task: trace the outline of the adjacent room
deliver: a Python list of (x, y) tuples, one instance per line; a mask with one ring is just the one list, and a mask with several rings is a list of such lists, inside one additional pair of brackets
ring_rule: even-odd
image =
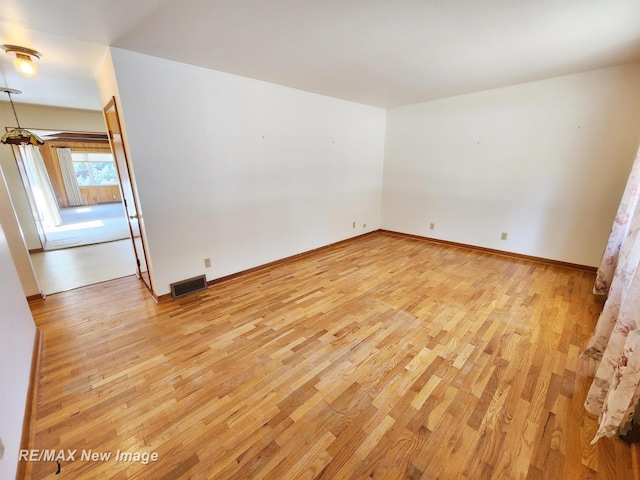
[[(243, 2), (172, 0), (27, 1), (4, 1), (0, 61), (3, 79), (0, 118), (6, 132), (0, 150), (0, 406), (0, 478), (249, 478), (640, 479), (638, 319), (640, 209), (640, 4), (632, 1), (506, 2), (377, 1)], [(47, 277), (41, 269), (58, 262)]]
[(121, 195), (117, 170), (106, 133), (52, 131), (34, 131), (46, 143), (40, 147), (14, 149), (14, 154), (22, 185), (14, 185), (16, 195), (25, 192), (29, 209), (18, 217), (23, 231), (32, 233), (28, 240), (30, 257), (39, 286), (45, 295), (135, 274), (135, 260), (129, 240), (130, 234)]

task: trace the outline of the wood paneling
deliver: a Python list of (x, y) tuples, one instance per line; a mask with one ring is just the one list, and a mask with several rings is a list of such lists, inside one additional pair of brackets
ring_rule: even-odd
[(112, 186), (95, 186), (79, 187), (84, 201), (84, 205), (95, 205), (101, 203), (120, 202), (121, 200), (120, 188), (117, 184)]
[(52, 187), (58, 203), (59, 208), (69, 207), (68, 200), (62, 177), (62, 173), (60, 168), (56, 151), (49, 144), (45, 143), (45, 145), (40, 147), (39, 148), (49, 176)]
[[(63, 181), (57, 154), (56, 148), (69, 148), (74, 152), (110, 152), (110, 147), (108, 142), (82, 142), (60, 141), (47, 141), (43, 146), (39, 147), (45, 163), (58, 204), (60, 208), (68, 207), (69, 203)], [(118, 201), (122, 200), (118, 186), (110, 187), (80, 187), (83, 188), (95, 188), (100, 190), (82, 192), (86, 201), (85, 205), (93, 205), (99, 203)], [(114, 188), (117, 193), (117, 199), (113, 200)]]
[[(604, 439), (590, 446), (598, 421), (585, 416), (582, 404), (590, 381), (580, 373), (578, 355), (592, 331), (601, 308), (590, 293), (596, 275), (590, 272), (380, 233), (376, 233), (220, 283), (198, 294), (158, 305), (135, 276), (54, 295), (31, 304), (37, 326), (45, 332), (35, 449), (91, 449), (95, 452), (157, 452), (157, 462), (62, 462), (62, 478), (273, 479), (311, 478), (536, 479), (629, 479), (632, 475), (630, 447), (619, 439)], [(33, 479), (53, 478), (57, 465), (51, 462), (33, 463)]]
[(108, 141), (100, 142), (84, 142), (62, 141), (47, 141), (44, 145), (52, 149), (57, 148), (69, 148), (73, 151), (80, 152), (111, 152), (110, 147)]

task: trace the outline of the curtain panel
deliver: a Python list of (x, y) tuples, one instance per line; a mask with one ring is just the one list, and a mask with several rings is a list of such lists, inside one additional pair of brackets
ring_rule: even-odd
[(58, 226), (62, 223), (57, 202), (44, 161), (38, 147), (30, 145), (25, 146), (21, 145), (19, 148), (25, 167), (26, 171), (40, 219), (45, 227), (49, 227)]
[(594, 287), (594, 294), (601, 295), (607, 295), (611, 285), (618, 262), (622, 246), (629, 234), (629, 229), (631, 225), (631, 219), (636, 209), (640, 195), (640, 150), (633, 164), (625, 190), (613, 224), (607, 245), (600, 265), (597, 274), (597, 278)]
[(62, 174), (63, 182), (67, 196), (68, 204), (70, 206), (80, 206), (84, 204), (84, 202), (78, 183), (71, 155), (71, 150), (68, 148), (56, 148), (59, 163)]
[(637, 268), (640, 261), (640, 175), (640, 150), (632, 168), (597, 275), (593, 293), (608, 295), (593, 335), (581, 357), (599, 361), (592, 384), (585, 400), (585, 408), (591, 414), (599, 417), (599, 428), (592, 443), (604, 436), (612, 436), (625, 429), (634, 416), (640, 397), (640, 273)]

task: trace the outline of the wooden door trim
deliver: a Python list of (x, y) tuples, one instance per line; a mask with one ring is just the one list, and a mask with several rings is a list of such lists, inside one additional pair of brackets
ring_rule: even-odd
[[(125, 197), (122, 179), (118, 162), (113, 144), (113, 133), (109, 126), (107, 119), (107, 113), (112, 108), (115, 114), (115, 119), (122, 142), (122, 149), (124, 156), (124, 161), (131, 188), (131, 193), (135, 210), (138, 216), (138, 228), (140, 235), (142, 250), (142, 255), (146, 264), (148, 279), (148, 285), (145, 281), (139, 264), (136, 266), (139, 277), (151, 292), (153, 297), (155, 298), (151, 276), (149, 269), (149, 259), (146, 250), (145, 242), (146, 234), (140, 221), (140, 209), (133, 177), (126, 148), (125, 135), (121, 124), (115, 95), (110, 100), (103, 109), (103, 112), (108, 132), (109, 145), (114, 156), (116, 167), (119, 177), (119, 181), (120, 190), (123, 201), (125, 201)], [(127, 217), (133, 247), (136, 254), (136, 261), (139, 262), (134, 236), (128, 216), (128, 212), (125, 206), (125, 214)]]

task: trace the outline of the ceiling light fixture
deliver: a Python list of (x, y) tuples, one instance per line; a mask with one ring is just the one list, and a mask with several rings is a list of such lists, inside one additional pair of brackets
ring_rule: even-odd
[(21, 94), (21, 91), (5, 87), (0, 87), (0, 92), (7, 93), (13, 112), (16, 121), (17, 127), (10, 130), (4, 134), (0, 140), (2, 144), (21, 145), (32, 145), (36, 146), (45, 144), (41, 138), (29, 131), (21, 128), (13, 102), (11, 95), (14, 94)]
[(31, 78), (36, 76), (38, 72), (38, 68), (32, 57), (39, 59), (42, 54), (41, 53), (29, 48), (13, 45), (4, 44), (2, 47), (8, 55), (15, 56), (13, 63), (14, 67), (18, 72), (26, 77)]

